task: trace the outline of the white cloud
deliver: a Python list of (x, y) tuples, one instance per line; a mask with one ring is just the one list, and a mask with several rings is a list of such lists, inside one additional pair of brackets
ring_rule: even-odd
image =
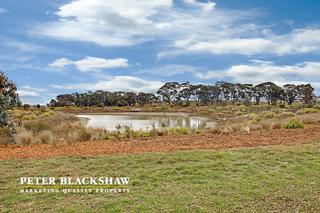
[(79, 90), (83, 91), (84, 90), (93, 90), (91, 91), (100, 90), (105, 90), (113, 92), (116, 91), (127, 91), (142, 92), (140, 91), (149, 92), (154, 92), (163, 85), (163, 83), (159, 81), (152, 81), (142, 79), (137, 77), (129, 76), (114, 76), (110, 77), (106, 77), (105, 79), (97, 81), (98, 82), (88, 83), (84, 83), (64, 85), (52, 85), (52, 87), (56, 89)]
[(74, 0), (60, 7), (56, 14), (59, 20), (39, 26), (34, 30), (36, 34), (44, 35), (58, 39), (75, 41), (92, 42), (102, 46), (127, 46), (139, 44), (146, 41), (153, 41), (157, 40), (172, 41), (185, 39), (194, 35), (198, 38), (219, 38), (242, 33), (240, 34), (254, 35), (257, 27), (253, 24), (241, 23), (244, 20), (250, 19), (258, 14), (256, 11), (228, 11), (216, 8), (215, 3), (211, 2), (204, 3), (197, 0), (180, 0), (180, 2), (169, 0), (159, 0), (155, 1), (145, 0), (119, 0), (115, 1), (105, 0)]
[[(231, 38), (211, 40), (206, 39), (202, 40), (197, 38), (191, 38), (182, 40), (178, 40), (174, 42), (173, 46), (181, 50), (188, 52), (222, 54), (232, 54), (251, 55), (264, 54), (287, 55), (299, 54), (315, 52), (320, 52), (320, 29), (314, 28), (307, 28), (305, 29), (298, 29), (283, 35), (275, 35), (269, 34), (254, 38)], [(163, 52), (159, 53), (158, 57), (170, 56), (171, 52)]]
[(158, 54), (158, 58), (175, 56), (183, 54), (197, 53), (255, 55), (264, 54), (287, 55), (320, 52), (320, 28), (307, 28), (297, 29), (285, 34), (279, 35), (273, 34), (271, 29), (254, 24), (253, 18), (261, 16), (258, 10), (237, 11), (221, 9), (213, 2), (209, 1), (205, 2), (197, 0), (182, 0), (178, 1), (168, 0), (151, 1), (147, 0), (119, 0), (115, 1), (97, 0), (90, 1), (84, 0), (74, 0), (61, 6), (56, 13), (59, 20), (36, 27), (35, 33), (59, 39), (75, 41), (92, 42), (102, 46), (130, 46), (140, 44), (147, 41), (164, 41), (172, 43)]
[(95, 0), (90, 1), (84, 0), (75, 0), (60, 7), (58, 12), (56, 12), (60, 19), (60, 20), (41, 27), (39, 30), (41, 34), (61, 39), (79, 41), (93, 42), (103, 46), (126, 46), (133, 45), (139, 42), (138, 36), (146, 33), (148, 34), (153, 26), (154, 22), (151, 17), (159, 14), (159, 11), (169, 9), (173, 4), (172, 0), (159, 0), (155, 1), (145, 0), (119, 0), (115, 1)]
[(243, 65), (235, 65), (225, 70), (220, 71), (220, 70), (205, 72), (199, 72), (195, 73), (195, 76), (200, 79), (206, 80), (210, 79), (221, 80), (226, 78), (236, 82), (249, 83), (255, 84), (268, 81), (275, 82), (280, 84), (300, 82), (306, 83), (307, 82), (311, 83), (314, 85), (319, 85), (320, 77), (320, 62), (305, 62), (293, 65), (276, 65), (272, 62), (265, 61), (253, 60), (251, 64)]
[(102, 46), (127, 46), (136, 45), (148, 41), (164, 40), (171, 43), (170, 49), (161, 51), (157, 57), (175, 56), (186, 53), (236, 54), (246, 55), (273, 54), (280, 56), (316, 52), (320, 51), (320, 28), (308, 28), (296, 29), (291, 32), (280, 35), (273, 34), (271, 29), (254, 24), (253, 19), (261, 15), (257, 10), (236, 11), (221, 9), (212, 1), (203, 2), (198, 0), (181, 0), (177, 2), (170, 0), (159, 0), (155, 1), (145, 0), (119, 0), (115, 1), (97, 0), (74, 0), (61, 6), (56, 13), (59, 20), (36, 27), (35, 33), (64, 40), (92, 42)]
[(25, 85), (27, 86), (22, 86), (21, 88), (17, 90), (17, 94), (18, 93), (20, 97), (25, 98), (36, 97), (40, 97), (41, 95), (40, 93), (45, 91), (44, 89), (38, 88), (33, 87), (29, 85)]
[(19, 95), (19, 96), (24, 98), (27, 97), (39, 97), (40, 95), (40, 94), (34, 91), (26, 90), (17, 90), (17, 92)]
[(110, 59), (91, 57), (87, 56), (86, 58), (80, 60), (74, 61), (70, 60), (66, 58), (61, 58), (56, 60), (50, 64), (49, 65), (50, 67), (62, 69), (66, 67), (66, 66), (73, 65), (79, 70), (82, 72), (93, 71), (97, 71), (102, 69), (123, 68), (128, 67), (128, 60), (123, 58)]

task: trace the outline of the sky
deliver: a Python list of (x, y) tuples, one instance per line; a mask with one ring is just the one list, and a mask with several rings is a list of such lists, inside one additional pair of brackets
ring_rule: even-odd
[(224, 81), (256, 84), (269, 81), (282, 85), (289, 83), (301, 84), (311, 83), (319, 95), (320, 88), (320, 1), (316, 0), (245, 0), (159, 0), (155, 1), (145, 0), (36, 0), (21, 1), (14, 0), (0, 0), (0, 68), (17, 84), (18, 92), (23, 103), (36, 104), (45, 104), (59, 94), (100, 90), (117, 91), (154, 92), (166, 82), (172, 81), (183, 82), (189, 81), (195, 84), (213, 84), (218, 81)]

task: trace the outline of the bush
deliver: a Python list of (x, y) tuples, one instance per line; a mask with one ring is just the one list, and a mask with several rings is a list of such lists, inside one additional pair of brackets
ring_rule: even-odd
[(298, 114), (303, 114), (314, 113), (318, 112), (318, 110), (313, 108), (303, 108), (297, 111)]
[(266, 113), (262, 116), (266, 119), (270, 119), (275, 117), (277, 115), (273, 112), (268, 112)]
[(292, 119), (283, 126), (285, 129), (292, 129), (303, 128), (304, 126), (304, 125), (299, 119), (293, 118), (295, 119)]
[(255, 124), (259, 122), (261, 120), (260, 116), (255, 113), (253, 113), (249, 115), (249, 118), (251, 122), (251, 124)]

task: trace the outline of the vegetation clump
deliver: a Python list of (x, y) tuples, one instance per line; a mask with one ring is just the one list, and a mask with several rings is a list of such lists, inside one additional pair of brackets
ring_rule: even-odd
[(298, 114), (305, 114), (314, 113), (318, 112), (318, 109), (312, 108), (303, 108), (297, 111)]
[(293, 119), (292, 119), (283, 126), (285, 129), (293, 129), (304, 128), (304, 126), (303, 122), (296, 118), (295, 118)]

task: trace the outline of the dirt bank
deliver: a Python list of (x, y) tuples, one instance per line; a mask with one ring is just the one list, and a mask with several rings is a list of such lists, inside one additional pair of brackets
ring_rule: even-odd
[(73, 144), (71, 145), (64, 144), (52, 145), (36, 145), (25, 147), (20, 147), (12, 145), (4, 145), (0, 146), (0, 159), (25, 158), (43, 158), (59, 156), (92, 156), (110, 154), (118, 155), (121, 154), (127, 154), (147, 152), (171, 152), (179, 150), (204, 149), (217, 149), (243, 147), (265, 146), (279, 144), (305, 143), (316, 140), (320, 140), (320, 124), (306, 126), (304, 129), (289, 130), (283, 129), (268, 131), (255, 131), (248, 134), (244, 133), (222, 134), (216, 134), (206, 133), (202, 135), (169, 136), (152, 138), (117, 141), (93, 141)]

